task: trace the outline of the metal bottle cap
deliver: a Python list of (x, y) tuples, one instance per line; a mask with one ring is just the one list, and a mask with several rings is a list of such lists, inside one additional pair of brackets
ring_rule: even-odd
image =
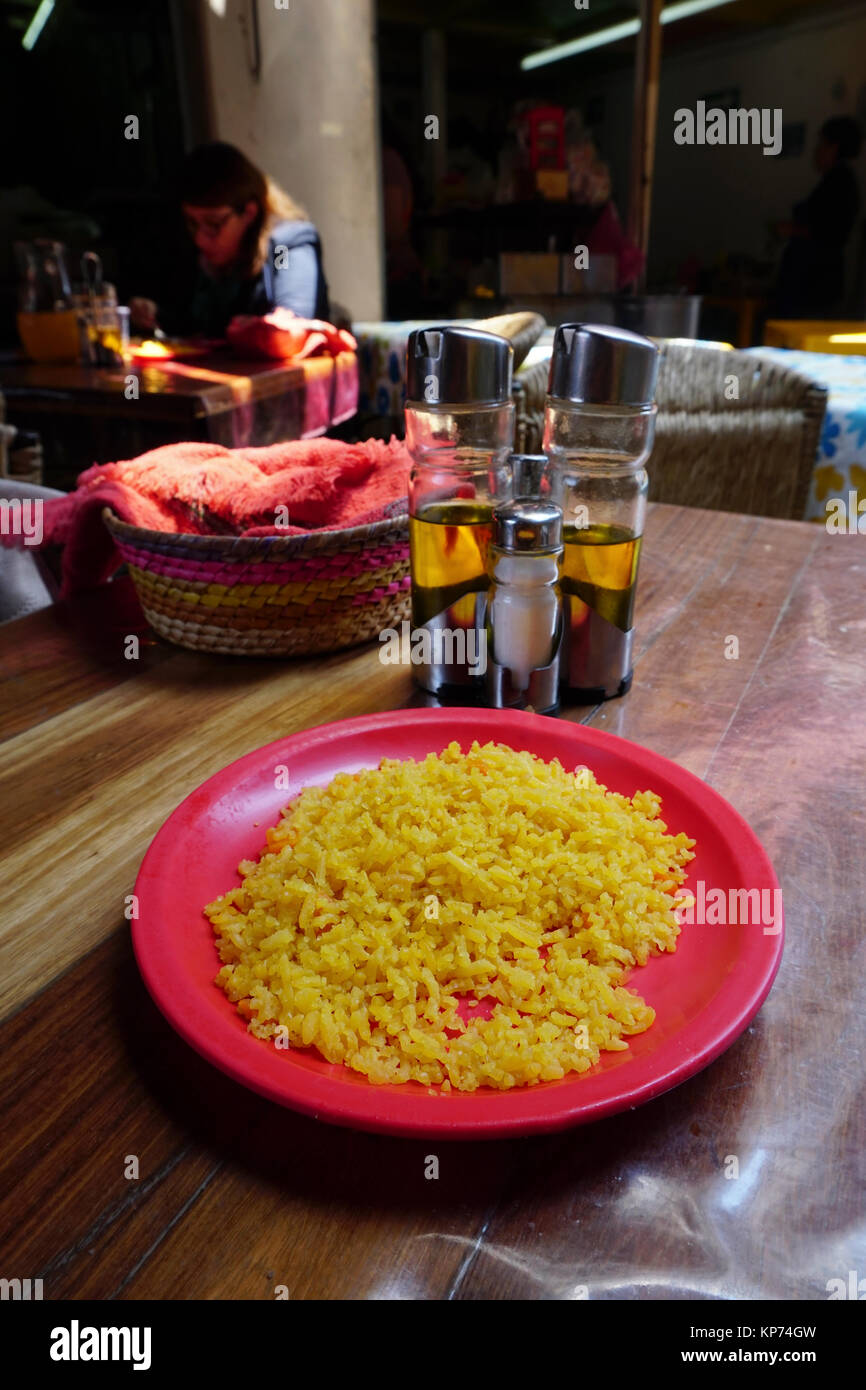
[(493, 403), (511, 401), (513, 348), (508, 339), (473, 328), (441, 326), (415, 330), (408, 336), (406, 394), (407, 401), (431, 404)]
[(552, 504), (524, 499), (508, 503), (494, 509), (493, 514), (494, 531), (493, 544), (498, 548), (507, 552), (518, 553), (550, 551), (562, 545), (562, 512), (560, 508)]
[(548, 387), (549, 396), (579, 403), (645, 406), (653, 403), (659, 366), (659, 349), (649, 339), (628, 330), (612, 326), (574, 323), (560, 325), (555, 332)]
[(545, 478), (548, 466), (547, 456), (543, 454), (536, 455), (512, 453), (510, 458), (513, 480), (513, 495), (515, 499), (530, 499), (541, 500), (544, 494)]

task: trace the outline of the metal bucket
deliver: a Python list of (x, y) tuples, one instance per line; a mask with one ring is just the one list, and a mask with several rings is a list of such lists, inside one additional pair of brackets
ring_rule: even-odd
[(616, 315), (617, 325), (651, 337), (664, 338), (697, 338), (702, 297), (698, 295), (649, 295), (623, 296), (617, 300)]

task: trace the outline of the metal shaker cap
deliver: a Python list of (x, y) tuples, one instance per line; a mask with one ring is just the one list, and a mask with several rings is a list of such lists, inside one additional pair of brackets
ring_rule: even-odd
[(536, 455), (512, 453), (510, 459), (513, 481), (513, 495), (515, 499), (530, 498), (541, 501), (548, 464), (547, 455)]
[(608, 325), (572, 323), (559, 326), (555, 332), (548, 387), (549, 396), (577, 403), (645, 406), (653, 403), (659, 366), (659, 350), (651, 340), (628, 330)]
[(408, 339), (406, 390), (407, 400), (429, 404), (492, 403), (511, 401), (513, 349), (508, 339), (473, 328), (439, 326), (412, 331)]
[(557, 506), (544, 502), (522, 499), (495, 508), (492, 515), (494, 524), (493, 543), (497, 548), (514, 553), (523, 553), (535, 551), (549, 551), (562, 545), (562, 510)]

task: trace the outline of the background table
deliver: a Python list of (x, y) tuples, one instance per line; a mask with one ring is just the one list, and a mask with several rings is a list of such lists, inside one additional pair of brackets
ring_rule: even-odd
[[(91, 464), (133, 457), (157, 445), (184, 440), (206, 439), (229, 447), (260, 446), (280, 440), (312, 437), (353, 416), (357, 408), (357, 354), (346, 351), (335, 358), (324, 356), (295, 361), (244, 361), (221, 352), (198, 358), (109, 368), (23, 362), (0, 364), (0, 391), (5, 396), (7, 420), (22, 429), (39, 431), (45, 442), (47, 484), (71, 488), (78, 473)], [(137, 377), (137, 396), (128, 397), (127, 386), (130, 375)]]
[[(42, 1277), (45, 1298), (270, 1298), (281, 1283), (293, 1298), (575, 1298), (744, 1298), (826, 1299), (827, 1280), (866, 1272), (866, 1106), (863, 1093), (866, 855), (863, 593), (866, 541), (798, 523), (658, 506), (651, 509), (639, 585), (636, 681), (625, 699), (564, 714), (652, 747), (708, 780), (748, 819), (772, 855), (784, 890), (788, 937), (780, 974), (762, 1011), (733, 1046), (704, 1072), (639, 1110), (556, 1136), (469, 1145), (398, 1140), (329, 1127), (267, 1103), (211, 1068), (175, 1035), (152, 1004), (137, 973), (123, 912), (141, 859), (158, 826), (186, 794), (228, 761), (296, 729), (415, 701), (408, 670), (380, 665), (375, 647), (281, 664), (206, 657), (166, 647), (144, 634), (138, 662), (124, 660), (124, 638), (141, 623), (123, 580), (84, 601), (0, 627), (4, 911), (0, 920), (0, 1102), (4, 1151), (0, 1160), (0, 1262), (6, 1277)], [(431, 1152), (439, 1157), (439, 1180), (423, 1176)], [(138, 1180), (123, 1176), (130, 1155), (139, 1159)]]

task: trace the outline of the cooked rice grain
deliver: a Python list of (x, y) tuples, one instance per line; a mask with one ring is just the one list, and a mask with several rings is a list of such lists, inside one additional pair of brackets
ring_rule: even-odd
[[(337, 775), (327, 787), (307, 787), (284, 812), (258, 863), (241, 863), (242, 883), (206, 908), (223, 965), (216, 980), (240, 1011), (253, 1035), (293, 1047), (314, 1047), (330, 1062), (344, 1064), (378, 1084), (412, 1081), (465, 1091), (536, 1084), (590, 1069), (602, 1051), (627, 1049), (626, 1038), (649, 1028), (655, 1012), (621, 983), (633, 966), (645, 964), (651, 953), (676, 949), (675, 890), (682, 884), (694, 841), (683, 834), (667, 835), (656, 794), (643, 791), (630, 798), (608, 791), (592, 777), (494, 743), (474, 744), (465, 756), (456, 742), (419, 762), (384, 759), (378, 769)], [(462, 1021), (457, 1004), (467, 998), (491, 1001), (492, 1015)]]

